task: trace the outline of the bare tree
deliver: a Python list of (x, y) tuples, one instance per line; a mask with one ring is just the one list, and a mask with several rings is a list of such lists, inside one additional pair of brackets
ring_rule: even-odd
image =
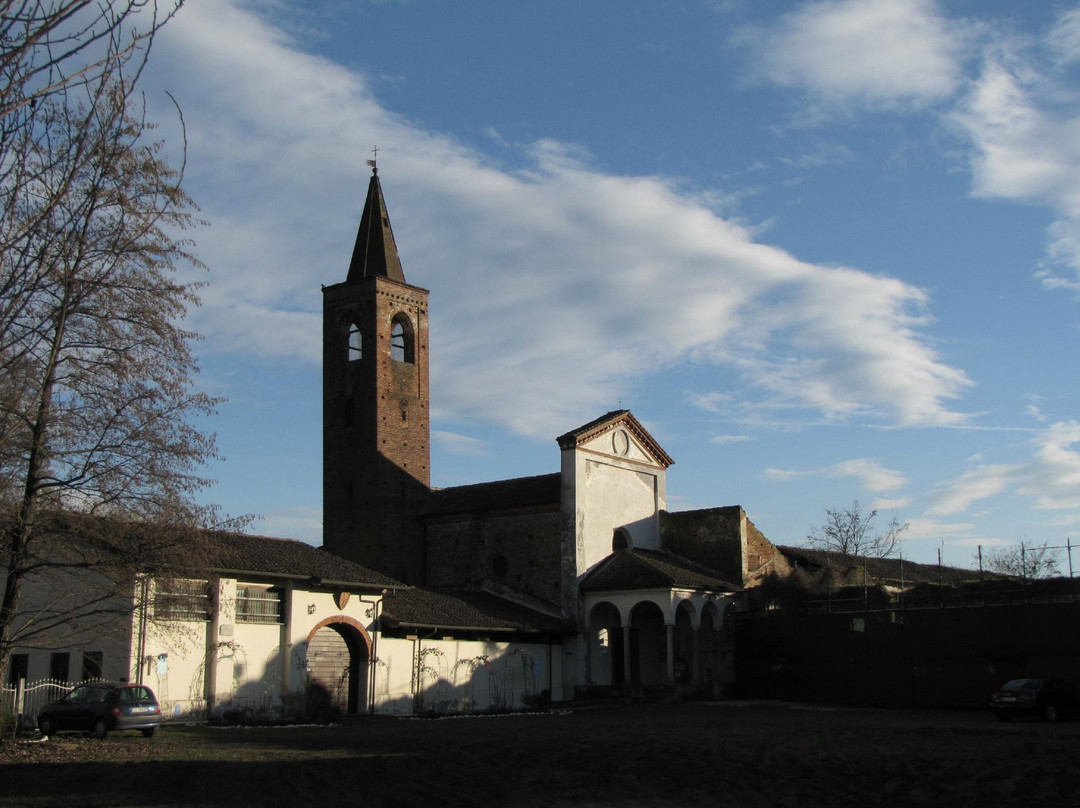
[(979, 561), (981, 569), (1005, 575), (1027, 579), (1048, 578), (1057, 576), (1061, 573), (1055, 549), (1046, 542), (1039, 544), (1030, 544), (1023, 542), (1016, 545), (1000, 546), (984, 549), (980, 547), (975, 557)]
[(866, 514), (862, 511), (859, 501), (855, 498), (849, 507), (837, 508), (826, 508), (826, 519), (822, 525), (812, 527), (807, 537), (807, 545), (816, 549), (832, 551), (855, 556), (888, 557), (896, 551), (903, 534), (909, 526), (907, 522), (901, 523), (894, 514), (884, 531), (876, 532), (873, 525), (878, 511), (873, 510)]
[[(162, 143), (149, 141), (151, 130), (136, 99), (134, 83), (155, 33), (176, 7), (161, 15), (155, 2), (6, 2), (0, 32), (0, 146), (0, 503), (4, 510), (0, 563), (4, 583), (0, 605), (0, 671), (5, 670), (13, 647), (46, 641), (63, 624), (99, 626), (136, 608), (139, 579), (146, 574), (177, 574), (194, 559), (202, 529), (220, 525), (216, 509), (196, 503), (196, 494), (209, 483), (199, 471), (215, 455), (214, 438), (198, 430), (195, 421), (212, 413), (216, 402), (191, 388), (198, 369), (189, 347), (195, 336), (178, 325), (197, 298), (197, 285), (177, 279), (178, 267), (199, 265), (183, 232), (196, 224), (193, 204), (181, 188), (182, 172), (168, 164)], [(34, 596), (20, 609), (24, 588), (36, 584)]]

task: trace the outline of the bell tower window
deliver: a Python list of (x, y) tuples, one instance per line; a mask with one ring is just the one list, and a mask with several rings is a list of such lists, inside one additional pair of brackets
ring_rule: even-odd
[(362, 359), (362, 336), (359, 324), (354, 321), (350, 323), (348, 331), (348, 359), (350, 362)]
[(415, 362), (414, 341), (414, 335), (411, 322), (408, 317), (403, 314), (398, 314), (393, 320), (391, 330), (391, 342), (390, 346), (391, 358), (395, 361), (411, 364)]

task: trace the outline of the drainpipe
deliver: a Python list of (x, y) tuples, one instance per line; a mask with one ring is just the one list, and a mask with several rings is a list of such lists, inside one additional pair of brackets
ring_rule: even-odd
[[(371, 605), (373, 609), (373, 616), (371, 638), (372, 644), (369, 657), (369, 674), (367, 686), (368, 706), (368, 711), (370, 715), (375, 715), (376, 683), (378, 654), (377, 649), (379, 636), (381, 629), (379, 622), (380, 617), (379, 612), (382, 601), (382, 596), (373, 601), (364, 600), (361, 596), (360, 601), (365, 604)], [(383, 589), (380, 595), (385, 596), (387, 590)]]

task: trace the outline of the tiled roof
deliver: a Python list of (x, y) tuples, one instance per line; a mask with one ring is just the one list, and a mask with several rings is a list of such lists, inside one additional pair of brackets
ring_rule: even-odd
[(857, 567), (865, 568), (867, 575), (876, 580), (910, 584), (921, 582), (944, 583), (953, 585), (969, 581), (977, 575), (973, 570), (933, 564), (921, 564), (897, 557), (881, 558), (858, 556), (804, 547), (776, 546), (779, 550), (794, 567), (831, 568), (838, 571), (851, 569)]
[(573, 630), (561, 619), (506, 600), (487, 592), (467, 590), (437, 590), (416, 588), (391, 592), (383, 598), (383, 618), (390, 628), (433, 628), (501, 632), (522, 632), (569, 633)]
[(558, 506), (561, 498), (561, 473), (505, 480), (433, 490), (425, 516), (431, 516), (476, 511), (499, 510), (552, 505)]
[(383, 588), (404, 587), (402, 583), (380, 573), (300, 541), (234, 533), (215, 533), (208, 536), (206, 564), (209, 568), (222, 572), (240, 572), (259, 573), (305, 579), (318, 579), (326, 583), (339, 583)]
[(584, 435), (586, 435), (598, 427), (610, 421), (622, 416), (629, 415), (631, 411), (624, 409), (609, 412), (601, 416), (558, 437), (557, 440), (560, 444), (568, 443)]
[(557, 442), (562, 450), (573, 449), (618, 426), (623, 426), (642, 444), (654, 460), (666, 468), (673, 465), (674, 461), (629, 410), (615, 410), (608, 413), (558, 437)]
[(742, 588), (721, 579), (709, 571), (684, 560), (662, 552), (637, 549), (615, 551), (586, 576), (581, 586), (581, 591), (594, 592), (649, 589), (689, 589), (734, 592)]

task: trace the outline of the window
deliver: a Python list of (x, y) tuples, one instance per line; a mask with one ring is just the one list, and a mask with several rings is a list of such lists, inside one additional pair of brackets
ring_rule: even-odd
[(28, 654), (21, 653), (11, 655), (8, 670), (8, 684), (13, 686), (18, 684), (19, 680), (25, 680), (28, 676), (28, 662), (29, 658)]
[(396, 362), (414, 363), (414, 336), (411, 322), (408, 317), (403, 314), (399, 314), (393, 319), (391, 331), (391, 358)]
[(625, 550), (631, 547), (628, 533), (623, 529), (620, 528), (615, 530), (613, 535), (612, 546), (613, 551)]
[(359, 325), (355, 322), (351, 322), (349, 327), (348, 334), (348, 359), (350, 362), (362, 359), (362, 336)]
[(210, 618), (210, 598), (207, 584), (201, 581), (174, 580), (159, 582), (156, 590), (154, 602), (154, 618), (177, 621), (204, 621)]
[(50, 679), (64, 682), (68, 682), (70, 663), (70, 654), (66, 652), (56, 652), (51, 654), (50, 661)]
[(281, 592), (271, 588), (260, 586), (239, 584), (237, 588), (236, 605), (236, 621), (242, 623), (275, 624), (282, 622), (282, 603)]
[(87, 651), (83, 653), (81, 680), (85, 681), (89, 679), (98, 679), (102, 678), (103, 663), (103, 652), (99, 651)]

